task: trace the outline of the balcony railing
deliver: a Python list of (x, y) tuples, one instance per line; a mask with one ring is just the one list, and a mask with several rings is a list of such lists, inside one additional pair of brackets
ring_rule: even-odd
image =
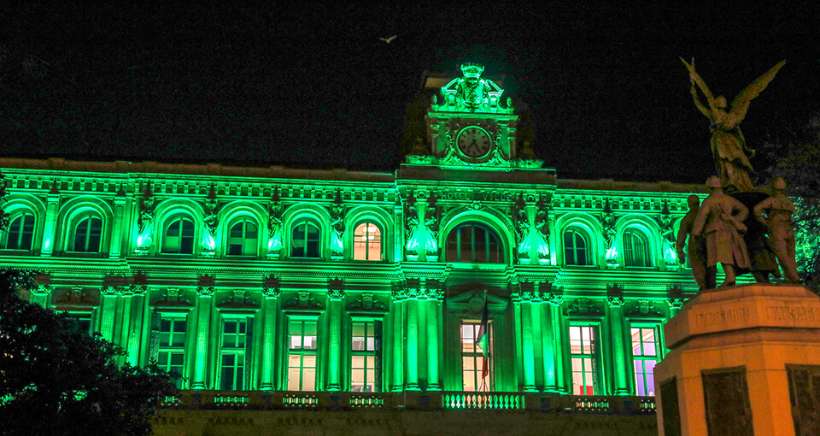
[(655, 413), (655, 397), (593, 396), (573, 396), (548, 393), (492, 392), (456, 392), (450, 391), (367, 393), (335, 392), (283, 392), (261, 391), (182, 391), (177, 395), (163, 397), (159, 406), (168, 409), (248, 409), (252, 410), (305, 409), (342, 410), (365, 409), (476, 410), (491, 410), (506, 411), (527, 410), (569, 414), (650, 415)]
[(518, 393), (490, 392), (442, 392), (442, 405), (444, 409), (496, 409), (500, 410), (525, 409), (525, 403), (524, 394)]

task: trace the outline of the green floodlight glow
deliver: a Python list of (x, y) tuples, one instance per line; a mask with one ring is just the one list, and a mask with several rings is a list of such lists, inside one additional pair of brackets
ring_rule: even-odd
[(676, 265), (678, 262), (678, 257), (675, 249), (670, 246), (664, 247), (664, 260), (667, 265)]
[[(568, 394), (574, 391), (570, 328), (574, 322), (595, 323), (597, 347), (593, 356), (597, 396), (635, 393), (628, 331), (632, 321), (660, 326), (681, 307), (682, 294), (667, 294), (673, 287), (688, 294), (696, 288), (689, 271), (678, 265), (670, 224), (685, 216), (688, 195), (684, 185), (660, 184), (632, 192), (618, 182), (575, 181), (559, 184), (554, 168), (541, 168), (529, 144), (524, 144), (514, 107), (494, 81), (482, 77), (485, 68), (475, 64), (462, 65), (462, 75), (442, 87), (426, 113), (428, 144), (422, 144), (394, 174), (272, 168), (241, 171), (122, 163), (105, 170), (105, 162), (91, 165), (101, 171), (82, 169), (81, 162), (61, 167), (57, 160), (30, 169), (25, 162), (2, 168), (11, 177), (10, 206), (28, 209), (34, 218), (33, 240), (29, 251), (0, 248), (0, 262), (16, 268), (39, 269), (49, 278), (29, 292), (31, 301), (52, 308), (65, 308), (82, 319), (83, 328), (98, 333), (128, 352), (122, 362), (143, 365), (161, 359), (180, 374), (182, 389), (211, 390), (240, 385), (244, 390), (287, 391), (289, 372), (299, 370), (300, 384), (317, 391), (346, 391), (354, 388), (354, 363), (367, 385), (377, 391), (441, 391), (452, 408), (523, 408), (523, 396), (499, 393), (520, 390)], [(500, 392), (454, 393), (469, 388), (462, 368), (466, 344), (456, 328), (465, 321), (475, 321), (487, 303), (493, 324), (491, 388)], [(76, 204), (99, 203), (103, 222), (98, 251), (94, 253), (67, 252), (74, 238)], [(632, 267), (622, 263), (624, 219), (641, 218), (647, 230), (643, 258), (651, 265)], [(185, 233), (185, 253), (163, 253), (168, 222), (182, 209), (194, 233)], [(373, 320), (377, 348), (353, 351), (352, 323), (364, 317)], [(308, 318), (315, 327), (301, 336), (312, 348), (290, 349), (289, 319)], [(465, 129), (483, 132), (490, 151), (472, 156), (458, 141)], [(312, 393), (284, 393), (283, 403), (303, 406), (318, 405), (318, 396)], [(473, 230), (470, 237), (449, 238), (470, 220), (496, 233), (497, 239)], [(244, 346), (238, 345), (238, 332), (225, 332), (225, 319), (247, 318)], [(240, 362), (244, 374), (241, 384), (222, 384), (223, 370), (232, 365), (235, 379)], [(798, 255), (805, 257), (818, 241), (814, 234), (798, 239)], [(374, 240), (354, 230), (368, 221), (380, 229)], [(625, 295), (610, 300), (608, 284), (619, 284)], [(245, 397), (219, 396), (215, 403), (240, 404)], [(230, 231), (240, 219), (248, 223), (238, 237)], [(305, 222), (304, 238), (295, 241), (295, 227)], [(289, 358), (300, 354), (299, 368), (291, 367)], [(473, 256), (449, 256), (444, 248)], [(362, 392), (362, 405), (376, 397)], [(311, 385), (301, 383), (304, 374), (311, 374)], [(226, 336), (236, 339), (232, 347), (225, 347)]]

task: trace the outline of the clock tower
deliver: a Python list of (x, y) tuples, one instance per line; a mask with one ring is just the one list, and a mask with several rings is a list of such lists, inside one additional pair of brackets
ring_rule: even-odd
[(540, 168), (542, 161), (533, 159), (530, 152), (522, 159), (517, 149), (516, 126), (518, 119), (510, 98), (503, 96), (504, 90), (495, 82), (482, 76), (484, 69), (482, 65), (467, 63), (460, 66), (462, 76), (453, 79), (439, 89), (439, 94), (434, 94), (425, 118), (427, 139), (431, 147), (429, 151), (416, 149), (407, 156), (407, 165), (431, 165), (453, 169), (487, 169)]

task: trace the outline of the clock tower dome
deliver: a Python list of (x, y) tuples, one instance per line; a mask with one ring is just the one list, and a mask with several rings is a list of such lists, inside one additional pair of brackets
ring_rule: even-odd
[(522, 159), (517, 150), (516, 127), (518, 119), (510, 98), (503, 96), (504, 91), (495, 81), (482, 77), (485, 68), (480, 64), (467, 63), (460, 66), (461, 76), (453, 79), (441, 87), (438, 94), (434, 94), (425, 118), (427, 139), (431, 147), (429, 151), (416, 149), (407, 156), (407, 165), (431, 165), (456, 169), (492, 169), (539, 168), (543, 161), (531, 159), (531, 153)]

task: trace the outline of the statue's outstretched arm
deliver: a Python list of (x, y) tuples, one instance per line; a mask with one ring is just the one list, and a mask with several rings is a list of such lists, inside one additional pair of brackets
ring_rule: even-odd
[(690, 88), (690, 92), (692, 96), (693, 100), (695, 106), (703, 115), (711, 120), (711, 113), (709, 109), (701, 102), (693, 83)]
[(785, 65), (786, 61), (782, 60), (776, 64), (746, 87), (733, 99), (727, 121), (730, 128), (740, 124), (746, 116), (750, 102), (762, 92), (774, 78), (780, 69)]
[[(709, 106), (709, 110), (714, 109), (713, 104), (714, 97), (711, 91), (702, 78), (696, 71), (694, 65), (687, 62), (682, 58), (679, 58), (689, 72), (690, 82), (698, 87), (705, 97)], [(703, 104), (698, 101), (696, 92), (692, 92), (696, 102), (696, 107), (706, 116), (711, 119), (711, 111), (704, 112), (701, 108), (706, 108)], [(690, 91), (690, 92), (694, 91), (694, 85)]]

